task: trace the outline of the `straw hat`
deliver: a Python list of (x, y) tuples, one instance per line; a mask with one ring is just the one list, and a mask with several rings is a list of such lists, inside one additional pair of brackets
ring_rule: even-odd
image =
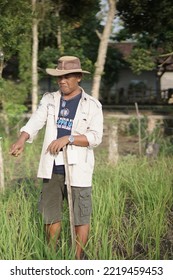
[(78, 58), (74, 56), (64, 56), (60, 58), (59, 58), (57, 67), (55, 69), (47, 68), (46, 71), (49, 75), (56, 76), (60, 76), (65, 75), (71, 73), (85, 73), (90, 74), (90, 72), (86, 71), (81, 69), (81, 64), (79, 58)]

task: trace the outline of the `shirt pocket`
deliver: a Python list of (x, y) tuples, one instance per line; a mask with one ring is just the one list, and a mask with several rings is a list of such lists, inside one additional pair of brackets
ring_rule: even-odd
[(86, 118), (82, 118), (84, 119), (79, 120), (74, 130), (74, 132), (78, 134), (82, 134), (86, 133), (89, 129), (90, 128), (89, 125), (88, 120)]
[(48, 116), (55, 116), (55, 106), (52, 104), (48, 104), (47, 108), (48, 112)]

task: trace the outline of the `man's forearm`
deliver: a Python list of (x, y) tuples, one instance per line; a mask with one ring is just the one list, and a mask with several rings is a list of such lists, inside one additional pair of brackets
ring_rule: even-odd
[(89, 143), (86, 136), (84, 135), (73, 135), (74, 137), (74, 141), (75, 142), (71, 143), (77, 146), (80, 146), (85, 147), (89, 146)]
[(21, 141), (26, 142), (30, 137), (31, 136), (27, 133), (28, 132), (22, 131), (20, 135), (18, 140), (20, 141), (21, 139)]

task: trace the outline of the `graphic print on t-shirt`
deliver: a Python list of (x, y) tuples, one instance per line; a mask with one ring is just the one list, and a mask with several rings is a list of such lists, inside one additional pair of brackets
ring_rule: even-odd
[(59, 138), (66, 135), (70, 135), (73, 123), (79, 101), (81, 97), (81, 94), (79, 94), (73, 98), (69, 100), (67, 100), (61, 99), (61, 103), (59, 111), (59, 113), (57, 121), (57, 138)]
[[(62, 97), (61, 100), (58, 117), (57, 122), (57, 138), (72, 134), (71, 133), (72, 127), (76, 112), (79, 102), (81, 98), (81, 94), (79, 94), (76, 96), (68, 100), (64, 100)], [(54, 165), (54, 167), (53, 172), (56, 173), (60, 174), (64, 174), (64, 166), (60, 165)]]
[(60, 117), (57, 121), (57, 128), (59, 129), (63, 129), (70, 130), (71, 132), (73, 121), (73, 119), (66, 118)]

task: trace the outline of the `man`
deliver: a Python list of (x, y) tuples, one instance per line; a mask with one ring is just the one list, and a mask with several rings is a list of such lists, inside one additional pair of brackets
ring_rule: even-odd
[(72, 188), (72, 192), (76, 238), (76, 257), (80, 260), (83, 249), (88, 239), (90, 225), (91, 207), (91, 195), (92, 179), (94, 164), (94, 159), (93, 148), (99, 145), (102, 141), (103, 125), (103, 120), (102, 107), (99, 101), (86, 93), (79, 85), (82, 78), (82, 73), (90, 73), (81, 69), (80, 61), (77, 57), (69, 56), (63, 56), (58, 61), (57, 69), (45, 69), (49, 75), (57, 77), (59, 89), (57, 92), (49, 93), (45, 93), (36, 111), (32, 115), (30, 119), (25, 126), (21, 128), (21, 133), (19, 139), (12, 146), (10, 152), (13, 156), (19, 156), (23, 150), (25, 142), (32, 142), (38, 131), (46, 125), (44, 140), (42, 150), (38, 172), (38, 177), (43, 179), (43, 187), (39, 203), (39, 209), (43, 216), (48, 237), (50, 241), (57, 242), (61, 230), (62, 208), (63, 199), (66, 193), (66, 179), (62, 151), (63, 147), (67, 145), (67, 151), (70, 177), (70, 181)]

